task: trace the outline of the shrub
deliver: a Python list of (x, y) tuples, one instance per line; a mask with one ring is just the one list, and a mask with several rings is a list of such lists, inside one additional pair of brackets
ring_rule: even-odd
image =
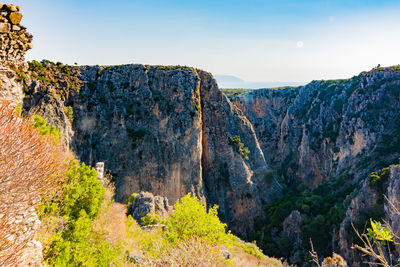
[(176, 202), (174, 206), (175, 211), (173, 213), (166, 221), (167, 229), (167, 237), (169, 241), (174, 242), (179, 240), (183, 240), (191, 236), (196, 236), (207, 239), (215, 243), (220, 243), (226, 239), (226, 234), (225, 232), (226, 224), (220, 222), (217, 213), (218, 206), (215, 205), (206, 212), (206, 208), (197, 197), (192, 197), (188, 194)]
[(51, 136), (57, 140), (58, 141), (61, 137), (62, 135), (55, 125), (51, 126), (47, 125), (48, 121), (40, 116), (38, 115), (34, 115), (33, 118), (33, 127), (39, 130), (41, 134), (45, 136), (47, 135)]
[(152, 225), (156, 225), (162, 223), (162, 221), (161, 217), (157, 214), (148, 213), (147, 215), (141, 218), (142, 224), (143, 226)]
[(128, 206), (132, 204), (137, 194), (136, 193), (132, 193), (130, 197), (126, 200), (126, 205)]
[(49, 265), (56, 266), (66, 266), (70, 265), (79, 266), (109, 266), (120, 254), (119, 248), (114, 246), (106, 240), (102, 232), (94, 231), (93, 227), (93, 223), (100, 213), (104, 197), (105, 191), (100, 181), (97, 180), (97, 172), (92, 168), (83, 163), (80, 165), (76, 160), (72, 160), (68, 168), (68, 172), (62, 188), (62, 196), (43, 203), (40, 207), (40, 217), (46, 221), (58, 221), (58, 226), (56, 226), (53, 232), (42, 241), (44, 245), (44, 259)]
[(26, 74), (22, 71), (17, 71), (16, 73), (23, 83), (26, 84), (28, 80), (28, 78)]
[(107, 88), (108, 88), (110, 92), (112, 92), (116, 89), (114, 85), (111, 81), (107, 81), (106, 85), (107, 83)]
[(35, 60), (28, 62), (29, 68), (30, 70), (35, 71), (39, 71), (43, 70), (44, 66), (39, 62)]
[(70, 106), (66, 106), (68, 107), (64, 107), (64, 111), (70, 122), (72, 123), (74, 118), (73, 117), (73, 108)]
[(238, 153), (246, 160), (250, 159), (249, 158), (248, 156), (250, 153), (249, 149), (246, 147), (244, 145), (241, 141), (240, 136), (236, 135), (229, 138), (229, 145), (231, 145), (237, 153)]

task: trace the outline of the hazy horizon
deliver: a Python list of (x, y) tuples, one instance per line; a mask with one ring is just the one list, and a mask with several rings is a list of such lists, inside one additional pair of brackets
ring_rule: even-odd
[(210, 1), (150, 0), (146, 1), (126, 0), (107, 1), (45, 0), (30, 1), (16, 0), (8, 2), (20, 5), (24, 17), (22, 22), (34, 36), (34, 49), (28, 52), (27, 59), (60, 61), (68, 64), (93, 65), (111, 65), (135, 63), (165, 65), (188, 65), (206, 70), (216, 75), (229, 75), (253, 82), (305, 82), (322, 79), (349, 78), (363, 71), (369, 70), (379, 64), (383, 66), (396, 65), (400, 63), (400, 54), (397, 47), (400, 40), (400, 1), (381, 1), (377, 0), (349, 1), (310, 0), (300, 1), (286, 0), (282, 1), (256, 0)]

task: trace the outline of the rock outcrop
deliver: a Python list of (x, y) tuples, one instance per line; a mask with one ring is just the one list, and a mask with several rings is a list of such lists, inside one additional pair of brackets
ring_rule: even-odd
[(14, 5), (4, 4), (0, 4), (0, 89), (0, 99), (4, 99), (16, 104), (23, 101), (23, 87), (22, 80), (27, 78), (25, 74), (28, 68), (25, 58), (26, 51), (32, 48), (32, 35), (27, 32), (25, 27), (21, 26), (20, 23), (22, 16), (19, 12), (19, 7)]
[(147, 192), (141, 192), (137, 194), (133, 200), (132, 203), (128, 208), (128, 214), (132, 215), (133, 218), (140, 224), (143, 222), (140, 220), (148, 214), (159, 215), (161, 219), (166, 219), (172, 211), (172, 206), (170, 206), (167, 197), (155, 196), (151, 193)]
[[(248, 221), (249, 217), (253, 218), (262, 217), (261, 207), (280, 195), (280, 187), (275, 183), (269, 184), (264, 181), (264, 176), (268, 168), (251, 123), (247, 119), (228, 99), (219, 89), (214, 79), (207, 72), (199, 71), (201, 82), (200, 90), (203, 128), (202, 135), (203, 150), (202, 157), (202, 167), (204, 184), (208, 202), (218, 204), (223, 217), (234, 232), (250, 234), (253, 228), (253, 222)], [(244, 145), (250, 152), (247, 159), (235, 150), (228, 140), (234, 136), (239, 136)]]
[[(396, 243), (400, 243), (400, 239), (399, 238), (398, 233), (400, 233), (400, 165), (392, 166), (391, 165), (389, 174), (388, 185), (386, 193), (387, 200), (384, 207), (385, 214), (385, 218), (389, 225), (391, 226), (392, 230), (396, 235), (394, 239)], [(396, 253), (395, 257), (398, 259), (400, 255), (400, 246), (396, 246)]]

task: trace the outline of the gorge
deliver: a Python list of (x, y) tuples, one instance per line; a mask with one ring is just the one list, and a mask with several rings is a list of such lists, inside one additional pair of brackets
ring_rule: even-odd
[[(334, 252), (341, 254), (351, 266), (362, 266), (360, 255), (353, 256), (351, 245), (356, 241), (350, 227), (352, 221), (361, 229), (369, 218), (388, 220), (400, 230), (399, 217), (390, 210), (383, 195), (398, 205), (400, 175), (398, 166), (400, 154), (400, 66), (378, 67), (344, 80), (314, 81), (304, 86), (253, 90), (221, 91), (211, 73), (186, 66), (155, 66), (136, 64), (113, 66), (71, 66), (46, 60), (24, 63), (24, 54), (31, 46), (32, 36), (17, 21), (9, 22), (2, 18), (0, 25), (1, 50), (0, 97), (21, 105), (23, 116), (38, 114), (60, 130), (64, 141), (82, 162), (93, 166), (98, 162), (104, 162), (105, 168), (113, 177), (116, 187), (116, 201), (123, 203), (134, 193), (144, 191), (167, 198), (171, 204), (191, 192), (210, 207), (217, 203), (221, 219), (233, 233), (247, 240), (255, 240), (267, 255), (286, 258), (291, 264), (306, 266), (308, 261), (309, 239), (313, 239), (316, 250), (325, 257)], [(1, 6), (3, 12), (17, 13), (17, 9)], [(370, 177), (379, 176), (378, 182)]]

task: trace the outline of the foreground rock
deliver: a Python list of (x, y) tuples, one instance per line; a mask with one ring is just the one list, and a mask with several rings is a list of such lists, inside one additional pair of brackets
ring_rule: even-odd
[(161, 219), (166, 219), (172, 211), (172, 206), (170, 206), (167, 197), (155, 196), (151, 193), (147, 192), (141, 192), (134, 197), (132, 204), (128, 208), (128, 214), (132, 216), (139, 224), (142, 224), (142, 218), (148, 214), (159, 215)]

